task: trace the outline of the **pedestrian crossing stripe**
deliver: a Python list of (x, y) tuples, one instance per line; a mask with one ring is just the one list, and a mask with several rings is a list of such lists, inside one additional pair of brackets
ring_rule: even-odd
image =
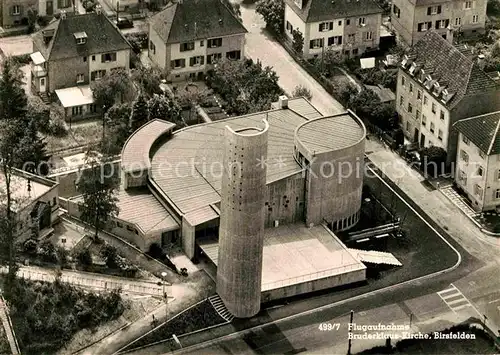
[[(450, 288), (437, 292), (438, 295), (449, 308), (455, 313), (458, 311), (468, 307), (472, 307), (472, 305), (468, 299), (463, 295), (461, 291), (456, 288), (452, 283)], [(455, 298), (460, 297), (457, 299)]]

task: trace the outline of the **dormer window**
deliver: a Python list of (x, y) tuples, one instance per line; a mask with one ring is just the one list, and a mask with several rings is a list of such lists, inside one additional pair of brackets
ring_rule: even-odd
[(406, 66), (408, 63), (408, 57), (409, 56), (405, 55), (402, 62), (401, 61), (401, 66), (404, 68), (406, 68)]
[(80, 45), (83, 44), (85, 44), (87, 40), (87, 34), (84, 32), (77, 32), (79, 33), (74, 33), (74, 36), (76, 40), (76, 43)]
[(409, 73), (412, 75), (414, 75), (416, 68), (416, 64), (414, 63), (412, 63), (410, 69), (409, 68)]
[(425, 70), (421, 69), (420, 71), (420, 75), (418, 80), (421, 82), (424, 82), (425, 80), (425, 75), (426, 77)]

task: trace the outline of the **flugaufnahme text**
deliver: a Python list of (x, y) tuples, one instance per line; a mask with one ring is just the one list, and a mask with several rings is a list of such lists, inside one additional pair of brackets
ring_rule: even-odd
[(362, 332), (371, 331), (397, 331), (410, 330), (410, 326), (408, 325), (397, 325), (393, 323), (389, 324), (381, 324), (381, 323), (370, 325), (359, 325), (355, 323), (348, 323), (348, 330), (351, 331), (364, 331)]

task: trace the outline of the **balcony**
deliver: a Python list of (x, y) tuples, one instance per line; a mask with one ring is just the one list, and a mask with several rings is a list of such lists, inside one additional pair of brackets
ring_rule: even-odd
[(32, 65), (31, 72), (32, 70), (32, 75), (37, 78), (47, 76), (47, 70), (43, 67), (40, 65)]

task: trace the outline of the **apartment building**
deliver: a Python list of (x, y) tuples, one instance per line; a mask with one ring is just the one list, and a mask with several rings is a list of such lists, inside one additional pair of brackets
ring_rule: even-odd
[(35, 15), (38, 9), (38, 0), (0, 0), (0, 26), (7, 28), (24, 25), (28, 24), (29, 11), (34, 11)]
[(68, 117), (78, 118), (98, 113), (96, 108), (93, 104), (93, 100), (89, 85), (91, 81), (98, 80), (111, 70), (121, 68), (130, 69), (131, 46), (118, 29), (98, 7), (96, 12), (67, 17), (65, 12), (61, 11), (61, 17), (33, 35), (33, 42), (34, 52), (31, 56), (31, 81), (32, 91), (38, 93), (43, 97), (54, 92), (65, 109)]
[(66, 12), (67, 14), (71, 14), (78, 11), (76, 11), (75, 1), (81, 1), (79, 0), (38, 0), (38, 17), (46, 17), (50, 18), (58, 14), (62, 11)]
[(486, 211), (500, 208), (500, 111), (487, 114), (468, 118), (459, 121), (454, 124), (454, 127), (458, 133), (458, 141), (457, 148), (455, 181), (458, 187), (465, 193), (472, 203), (472, 206), (479, 211)]
[(421, 39), (431, 28), (445, 38), (451, 35), (447, 30), (451, 30), (455, 34), (459, 32), (466, 36), (483, 33), (485, 28), (487, 0), (438, 0), (429, 2), (424, 0), (392, 0), (391, 20), (394, 30), (396, 30), (399, 40), (411, 46)]
[(457, 132), (452, 129), (453, 124), (461, 119), (500, 110), (500, 89), (496, 82), (492, 79), (482, 70), (479, 61), (461, 48), (457, 48), (446, 40), (437, 32), (430, 30), (412, 47), (408, 49), (401, 63), (398, 71), (396, 97), (396, 108), (399, 115), (402, 128), (407, 138), (423, 147), (432, 145), (444, 148), (448, 153), (448, 163), (456, 158)]
[(168, 73), (168, 79), (172, 81), (193, 80), (202, 80), (205, 72), (210, 69), (217, 60), (224, 57), (233, 60), (238, 60), (244, 57), (244, 48), (246, 29), (227, 7), (218, 0), (212, 0), (186, 1), (178, 0), (167, 5), (163, 10), (152, 17), (149, 26), (149, 43), (148, 56), (153, 62)]
[(304, 39), (303, 56), (309, 58), (320, 56), (328, 47), (347, 56), (357, 56), (367, 51), (378, 49), (380, 41), (380, 27), (382, 23), (382, 10), (374, 0), (285, 0), (285, 34), (293, 41), (293, 30), (301, 31)]

